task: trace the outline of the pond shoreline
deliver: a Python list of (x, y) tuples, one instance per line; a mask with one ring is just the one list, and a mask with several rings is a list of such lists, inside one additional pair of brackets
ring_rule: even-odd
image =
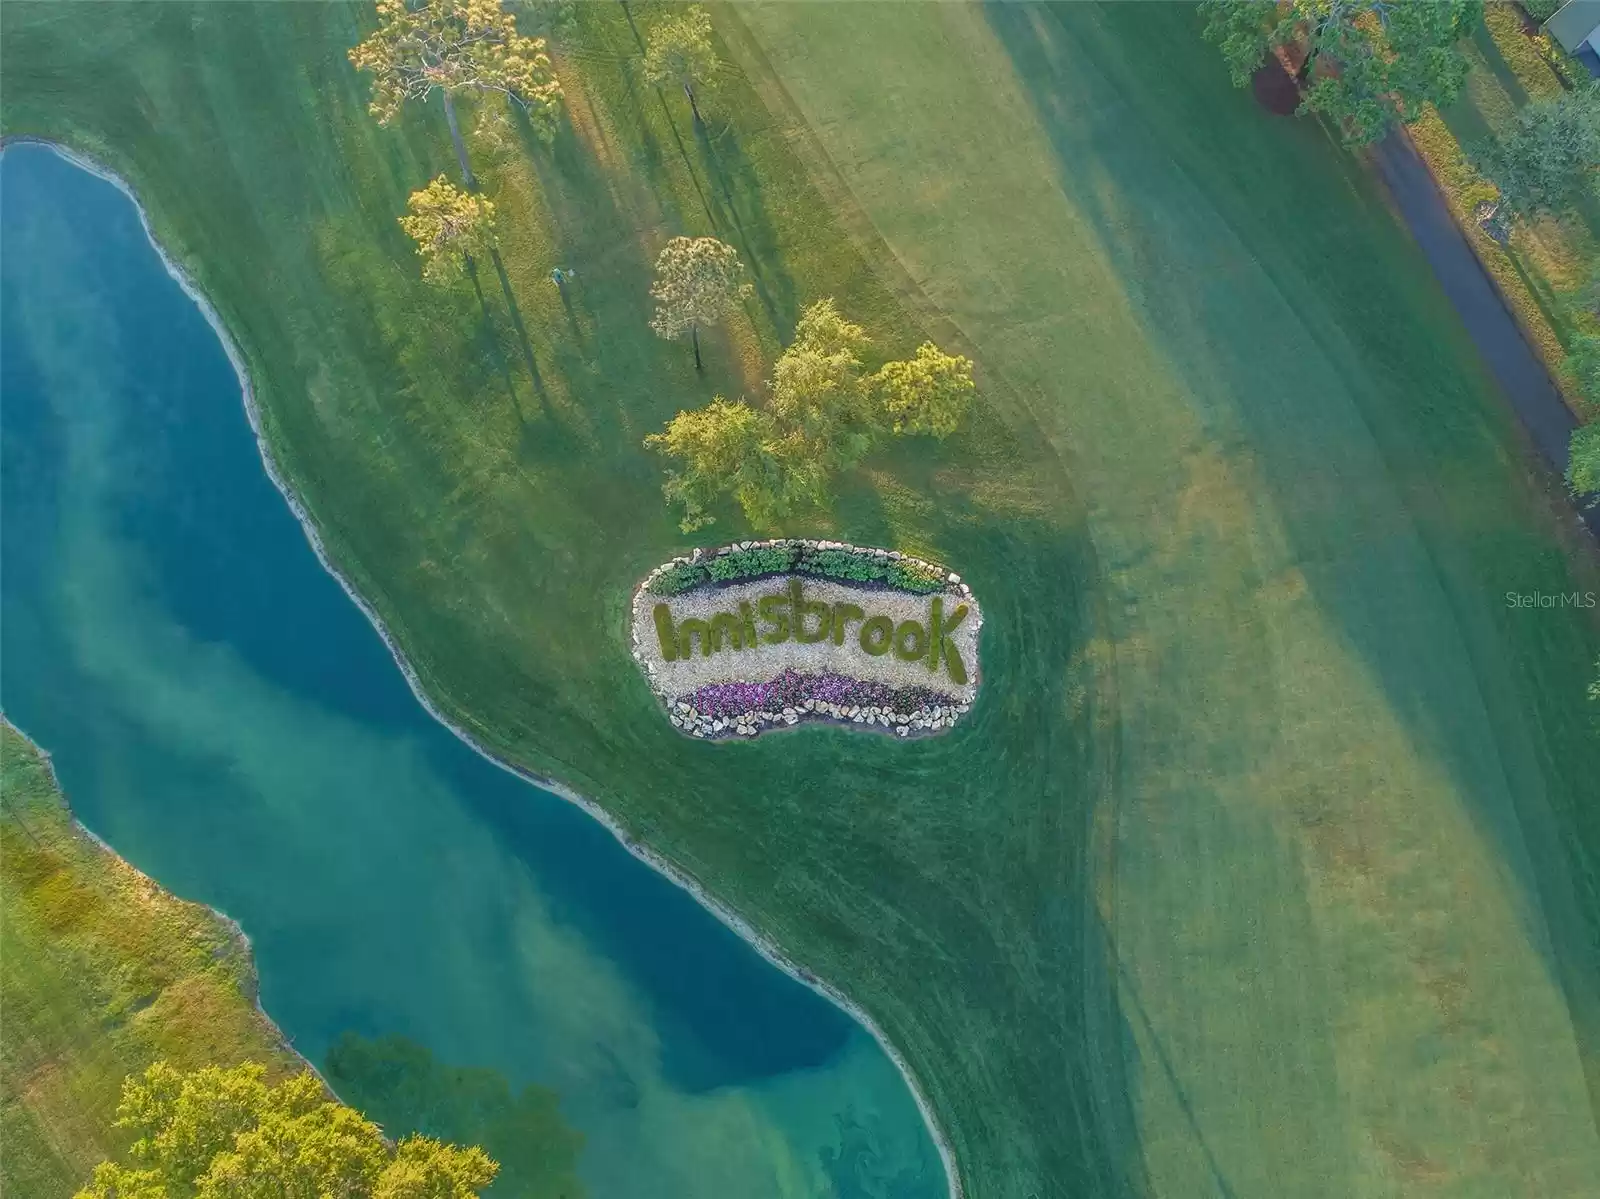
[(125, 865), (166, 895), (184, 903), (203, 908), (221, 925), (245, 960), (247, 990), (245, 997), (286, 1054), (292, 1057), (319, 1079), (326, 1091), (343, 1102), (316, 1064), (299, 1052), (293, 1041), (266, 1010), (260, 1000), (259, 974), (252, 942), (240, 922), (215, 906), (187, 898), (173, 891), (126, 859), (102, 837), (79, 819), (67, 791), (57, 773), (52, 752), (8, 714), (0, 713), (0, 719), (31, 745), (41, 760), (73, 832), (83, 837), (98, 850)]
[[(774, 941), (716, 898), (687, 872), (634, 838), (603, 806), (554, 779), (536, 775), (488, 751), (436, 707), (423, 690), (420, 679), (373, 607), (354, 588), (330, 559), (310, 513), (279, 471), (264, 431), (251, 379), (243, 357), (214, 307), (177, 261), (160, 244), (145, 208), (129, 183), (90, 156), (54, 140), (30, 135), (12, 135), (0, 140), (0, 152), (14, 144), (44, 147), (77, 167), (115, 186), (134, 206), (146, 236), (166, 270), (195, 305), (215, 333), (237, 377), (245, 412), (266, 474), (295, 517), (320, 564), (373, 627), (423, 710), (475, 753), (501, 769), (576, 806), (602, 825), (630, 855), (690, 894), (704, 908), (776, 968), (839, 1008), (873, 1037), (905, 1081), (940, 1158), (951, 1199), (965, 1199), (952, 1147), (908, 1062), (866, 1012), (843, 993), (792, 961)], [(216, 908), (211, 909), (242, 937), (248, 951), (250, 940), (234, 919)], [(83, 830), (102, 846), (106, 843), (87, 829)], [(255, 1007), (271, 1022), (257, 998)]]

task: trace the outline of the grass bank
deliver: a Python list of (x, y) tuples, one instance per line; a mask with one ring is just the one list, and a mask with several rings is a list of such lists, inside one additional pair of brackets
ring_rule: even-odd
[(1496, 190), (1472, 169), (1466, 157), (1469, 146), (1513, 130), (1517, 111), (1531, 100), (1559, 98), (1564, 89), (1558, 69), (1565, 69), (1573, 80), (1587, 78), (1580, 63), (1566, 58), (1547, 36), (1526, 27), (1520, 7), (1507, 3), (1489, 3), (1485, 22), (1466, 47), (1472, 69), (1464, 96), (1444, 110), (1430, 108), (1409, 131), (1462, 227), (1574, 411), (1585, 421), (1600, 418), (1600, 397), (1586, 395), (1560, 369), (1575, 334), (1600, 332), (1600, 317), (1577, 300), (1600, 260), (1600, 208), (1590, 205), (1584, 210), (1517, 224), (1504, 247), (1486, 234), (1474, 218), (1478, 204), (1495, 200)]
[(6, 1023), (0, 1049), (0, 1190), (19, 1196), (67, 1195), (83, 1183), (97, 1162), (121, 1154), (127, 1137), (112, 1126), (123, 1079), (163, 1057), (182, 1069), (252, 1060), (270, 1063), (274, 1074), (288, 1073), (301, 1063), (255, 1005), (255, 982), (248, 948), (236, 930), (210, 909), (175, 898), (94, 840), (72, 819), (45, 757), (13, 727), (0, 722), (0, 938), (0, 1002)]

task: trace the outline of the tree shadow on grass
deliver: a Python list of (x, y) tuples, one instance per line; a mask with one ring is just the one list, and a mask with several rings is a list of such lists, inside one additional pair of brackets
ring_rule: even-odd
[(505, 300), (510, 321), (535, 391), (547, 416), (551, 415), (548, 397), (536, 356), (524, 322), (515, 294), (498, 250), (491, 247), (490, 257)]
[(1168, 1084), (1170, 1093), (1182, 1114), (1191, 1136), (1204, 1162), (1212, 1184), (1221, 1199), (1237, 1199), (1237, 1193), (1227, 1179), (1195, 1112), (1192, 1101), (1158, 1029), (1153, 1025), (1139, 995), (1137, 984), (1119, 960), (1116, 969), (1118, 999), (1137, 1019), (1150, 1043), (1158, 1068)]
[(715, 136), (703, 121), (695, 128), (697, 143), (722, 202), (718, 205), (749, 266), (754, 287), (778, 340), (786, 341), (799, 318), (793, 279), (782, 267), (778, 238), (767, 214), (757, 173), (747, 158), (731, 123)]
[[(660, 462), (642, 448), (643, 436), (659, 429), (679, 408), (693, 406), (716, 391), (738, 391), (725, 362), (708, 361), (704, 377), (695, 375), (689, 360), (648, 332), (652, 268), (641, 243), (640, 229), (658, 219), (654, 212), (625, 207), (635, 193), (617, 185), (570, 123), (563, 120), (549, 144), (520, 121), (522, 141), (549, 214), (552, 251), (562, 265), (577, 270), (577, 279), (560, 294), (568, 332), (546, 339), (546, 364), (562, 382), (559, 424), (568, 425), (565, 461), (542, 457), (546, 469), (557, 471), (594, 514), (611, 513), (622, 527), (637, 527), (637, 515), (623, 512), (630, 489), (617, 486), (619, 471), (656, 494), (660, 480)], [(604, 472), (592, 469), (598, 457), (607, 462)]]
[(670, 105), (663, 90), (656, 87), (655, 92), (665, 121), (672, 134), (679, 155), (689, 176), (714, 234), (722, 231), (715, 211), (702, 185), (699, 175), (678, 127)]
[(833, 513), (840, 530), (848, 530), (847, 535), (851, 543), (888, 549), (896, 548), (894, 531), (880, 492), (861, 471), (850, 471), (838, 479), (833, 498)]
[[(1514, 105), (1519, 109), (1528, 103), (1529, 95), (1523, 83), (1505, 59), (1488, 26), (1481, 22), (1470, 40), (1481, 56), (1486, 68), (1505, 91)], [(1552, 71), (1552, 81), (1556, 77)]]
[(481, 325), (484, 343), (489, 353), (497, 363), (510, 401), (521, 425), (526, 423), (526, 415), (522, 409), (511, 368), (500, 344), (498, 332), (481, 285), (476, 265), (469, 258), (466, 270), (483, 317)]
[[(638, 135), (639, 159), (645, 171), (651, 178), (659, 181), (665, 178), (665, 153), (650, 121), (645, 117), (643, 104), (633, 72), (625, 67), (620, 70), (620, 75), (629, 106), (638, 116), (635, 125)], [(593, 117), (598, 124), (598, 114)], [(593, 109), (591, 100), (591, 114)]]
[[(1441, 768), (1522, 889), (1518, 910), (1528, 937), (1566, 990), (1577, 1024), (1592, 1022), (1600, 956), (1600, 898), (1573, 859), (1600, 860), (1600, 819), (1577, 798), (1600, 769), (1592, 734), (1574, 718), (1596, 639), (1579, 618), (1549, 619), (1536, 633), (1496, 598), (1508, 588), (1570, 591), (1592, 574), (1547, 526), (1543, 504), (1520, 472), (1503, 465), (1519, 434), (1412, 238), (1395, 224), (1363, 168), (1303, 123), (1189, 118), (1232, 104), (1212, 52), (1196, 39), (1193, 14), (1159, 8), (993, 5), (985, 10), (1056, 152), (1056, 181), (1109, 261), (1145, 336), (1189, 398), (1203, 438), (1226, 457), (1241, 446), (1291, 549), (1286, 559), (1323, 619), (1378, 686), (1426, 768)], [(1300, 818), (1328, 820), (1346, 795), (1322, 782), (1305, 784)], [(1596, 1067), (1588, 1062), (1591, 1094), (1600, 1096)]]

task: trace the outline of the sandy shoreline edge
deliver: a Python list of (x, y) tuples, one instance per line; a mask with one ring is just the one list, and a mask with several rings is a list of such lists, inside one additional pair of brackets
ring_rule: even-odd
[[(905, 1080), (944, 1167), (950, 1199), (965, 1199), (952, 1147), (908, 1062), (868, 1014), (841, 991), (791, 961), (778, 946), (673, 863), (633, 838), (602, 806), (552, 778), (535, 775), (491, 753), (437, 709), (425, 693), (416, 674), (377, 613), (334, 565), (307, 510), (280, 473), (264, 434), (252, 384), (243, 357), (212, 304), (158, 240), (143, 205), (129, 183), (97, 161), (59, 142), (37, 136), (15, 135), (0, 140), (0, 154), (10, 145), (38, 145), (118, 188), (134, 206), (146, 236), (169, 274), (197, 307), (218, 338), (239, 382), (243, 405), (265, 473), (293, 513), (319, 562), (372, 625), (424, 710), (474, 752), (501, 769), (582, 809), (605, 828), (627, 852), (690, 894), (701, 905), (775, 967), (840, 1008), (873, 1037)], [(213, 908), (244, 942), (254, 972), (254, 957), (248, 935), (230, 915)], [(111, 852), (115, 851), (73, 817), (79, 828)], [(274, 1028), (279, 1028), (259, 1002), (259, 987), (255, 1006)], [(48, 750), (34, 741), (49, 762)]]

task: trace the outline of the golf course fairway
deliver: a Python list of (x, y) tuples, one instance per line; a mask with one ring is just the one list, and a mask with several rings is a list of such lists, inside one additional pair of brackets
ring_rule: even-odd
[[(103, 162), (133, 185), (160, 239), (216, 307), (248, 366), (271, 450), (338, 568), (375, 610), (436, 706), (492, 754), (583, 794), (873, 1017), (921, 1084), (971, 1199), (1586, 1195), (1600, 1172), (1600, 737), (1583, 694), (1600, 646), (1596, 611), (1517, 608), (1506, 595), (1600, 592), (1597, 562), (1367, 170), (1312, 122), (1272, 119), (1231, 86), (1190, 5), (711, 5), (722, 66), (698, 107), (642, 82), (640, 41), (665, 6), (579, 4), (553, 46), (567, 114), (548, 146), (523, 127), (469, 138), (474, 168), (502, 223), (495, 261), (450, 290), (426, 286), (397, 220), (409, 193), (456, 166), (437, 103), (378, 128), (344, 53), (372, 28), (371, 4), (69, 6), (0, 7), (5, 132), (56, 139)], [(983, 598), (983, 693), (946, 736), (898, 742), (815, 725), (739, 744), (698, 743), (671, 728), (630, 656), (626, 612), (637, 579), (691, 546), (661, 499), (662, 463), (642, 438), (715, 395), (756, 395), (803, 307), (828, 296), (890, 357), (932, 338), (976, 363), (979, 410), (950, 441), (901, 440), (842, 477), (831, 509), (762, 531), (721, 510), (704, 545), (774, 534), (891, 547), (949, 565)], [(755, 287), (741, 314), (702, 337), (706, 369), (648, 330), (650, 262), (668, 237), (714, 234), (737, 248)]]

